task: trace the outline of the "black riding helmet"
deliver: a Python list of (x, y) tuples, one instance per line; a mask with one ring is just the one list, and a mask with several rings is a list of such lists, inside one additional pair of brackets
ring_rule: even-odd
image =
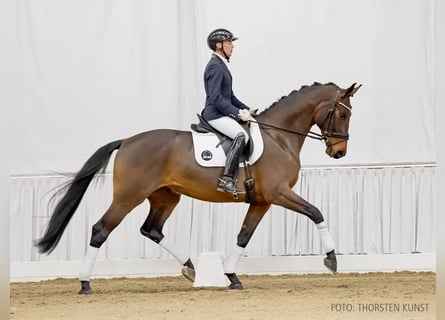
[(213, 51), (217, 50), (216, 49), (216, 43), (225, 41), (226, 40), (236, 41), (238, 38), (233, 36), (233, 34), (229, 31), (225, 29), (220, 28), (215, 30), (210, 33), (207, 39), (207, 41), (209, 48)]

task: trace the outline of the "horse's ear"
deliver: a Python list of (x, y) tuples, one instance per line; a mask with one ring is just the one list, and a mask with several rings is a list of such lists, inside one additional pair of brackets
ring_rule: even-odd
[(358, 90), (362, 85), (360, 84), (359, 86), (355, 87), (356, 83), (353, 83), (349, 88), (344, 90), (343, 97), (344, 98), (348, 97), (352, 97)]

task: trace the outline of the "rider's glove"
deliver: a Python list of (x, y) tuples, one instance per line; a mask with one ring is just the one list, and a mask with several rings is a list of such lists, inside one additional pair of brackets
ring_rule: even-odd
[(252, 119), (252, 117), (250, 111), (247, 109), (240, 109), (239, 112), (238, 117), (243, 121), (248, 121)]

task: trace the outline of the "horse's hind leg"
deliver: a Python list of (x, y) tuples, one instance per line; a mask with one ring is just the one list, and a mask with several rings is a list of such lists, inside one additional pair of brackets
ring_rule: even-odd
[(140, 229), (141, 233), (145, 236), (157, 243), (175, 257), (183, 267), (182, 272), (187, 279), (194, 281), (195, 275), (194, 267), (190, 259), (188, 254), (184, 253), (184, 251), (177, 247), (175, 243), (171, 242), (162, 232), (163, 227), (166, 221), (180, 200), (180, 195), (170, 189), (165, 187), (157, 190), (148, 197), (150, 204), (150, 211), (146, 220)]
[(90, 278), (99, 249), (106, 240), (111, 232), (136, 205), (119, 204), (114, 201), (102, 217), (92, 228), (92, 232), (90, 244), (87, 250), (79, 276), (79, 279), (81, 283), (81, 289), (78, 294), (91, 294), (92, 292), (90, 285)]

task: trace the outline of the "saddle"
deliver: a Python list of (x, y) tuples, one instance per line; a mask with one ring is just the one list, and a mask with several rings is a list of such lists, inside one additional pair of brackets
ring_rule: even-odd
[[(229, 137), (225, 135), (211, 126), (200, 114), (197, 114), (199, 121), (197, 124), (191, 124), (191, 129), (198, 133), (212, 133), (216, 135), (219, 141), (219, 145), (223, 148), (224, 152), (226, 155), (232, 144), (233, 140)], [(250, 128), (249, 127), (249, 122), (240, 124), (247, 133), (249, 137), (249, 140), (240, 156), (239, 162), (242, 163), (249, 161), (250, 157), (252, 154), (254, 147), (253, 140), (251, 136)]]
[[(250, 131), (249, 124), (245, 123), (246, 124), (241, 124), (249, 136), (249, 140), (245, 147), (240, 156), (239, 163), (244, 165), (245, 172), (246, 176), (246, 180), (244, 181), (244, 185), (246, 192), (246, 203), (255, 203), (255, 182), (251, 174), (249, 159), (253, 152), (253, 143)], [(212, 133), (218, 138), (219, 142), (217, 147), (221, 146), (224, 151), (225, 156), (232, 145), (233, 140), (229, 137), (220, 132), (211, 126), (201, 115), (197, 114), (198, 120), (199, 118), (199, 123), (195, 124), (191, 124), (191, 129), (195, 132), (201, 134)], [(233, 195), (234, 199), (239, 199), (236, 191)]]

